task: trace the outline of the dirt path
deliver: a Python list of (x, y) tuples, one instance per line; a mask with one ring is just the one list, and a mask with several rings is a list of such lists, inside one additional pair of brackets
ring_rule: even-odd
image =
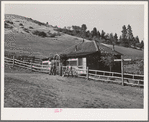
[(95, 81), (91, 80), (87, 80), (79, 78), (73, 78), (69, 77), (69, 78), (57, 76), (50, 76), (46, 74), (42, 74), (16, 73), (5, 73), (5, 107), (43, 107), (56, 108), (54, 107), (61, 108), (143, 108), (143, 89), (141, 88), (127, 86), (123, 86), (115, 84), (100, 82)]

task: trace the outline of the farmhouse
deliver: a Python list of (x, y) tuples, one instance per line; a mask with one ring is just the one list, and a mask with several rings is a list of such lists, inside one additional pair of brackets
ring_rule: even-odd
[[(109, 67), (104, 65), (104, 62), (101, 62), (101, 57), (104, 56), (112, 55), (119, 59), (121, 58), (121, 54), (113, 49), (110, 48), (98, 42), (94, 41), (89, 41), (91, 42), (82, 42), (73, 46), (68, 48), (59, 54), (61, 55), (65, 55), (67, 58), (67, 60), (71, 66), (74, 66), (85, 69), (88, 67), (89, 69), (100, 70), (105, 70), (109, 71)], [(121, 72), (121, 66), (119, 62), (118, 62), (112, 67), (112, 71)], [(62, 65), (67, 65), (66, 63)]]

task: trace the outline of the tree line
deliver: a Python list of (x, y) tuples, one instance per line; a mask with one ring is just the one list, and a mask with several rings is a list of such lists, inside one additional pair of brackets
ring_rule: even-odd
[(56, 26), (54, 27), (57, 31), (65, 33), (71, 35), (83, 38), (84, 39), (100, 41), (100, 42), (113, 45), (114, 47), (114, 45), (118, 45), (126, 47), (137, 48), (143, 49), (144, 47), (144, 40), (140, 41), (138, 36), (134, 37), (133, 34), (132, 29), (130, 25), (127, 26), (127, 29), (125, 25), (123, 26), (122, 27), (122, 31), (121, 31), (122, 33), (118, 39), (118, 37), (117, 33), (113, 34), (114, 33), (106, 33), (103, 29), (100, 33), (95, 26), (92, 31), (88, 30), (87, 31), (87, 27), (86, 24), (83, 24), (80, 26), (73, 25), (72, 27), (70, 26), (66, 27), (66, 25), (64, 28), (60, 28)]

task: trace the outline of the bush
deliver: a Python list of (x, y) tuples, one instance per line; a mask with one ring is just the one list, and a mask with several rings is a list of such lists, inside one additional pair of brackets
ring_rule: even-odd
[(13, 24), (13, 22), (9, 21), (4, 21), (10, 24)]
[(5, 22), (5, 26), (3, 27), (7, 28), (12, 29), (13, 27), (6, 23)]
[(56, 35), (56, 33), (54, 33), (49, 36), (51, 37), (55, 37)]
[(29, 30), (27, 28), (23, 28), (24, 31), (28, 33), (29, 33)]
[(47, 34), (45, 32), (41, 32), (36, 30), (37, 31), (31, 32), (35, 35), (37, 35), (43, 37), (47, 37)]
[(23, 24), (21, 23), (18, 25), (23, 26)]
[(29, 28), (32, 29), (34, 28), (30, 26)]

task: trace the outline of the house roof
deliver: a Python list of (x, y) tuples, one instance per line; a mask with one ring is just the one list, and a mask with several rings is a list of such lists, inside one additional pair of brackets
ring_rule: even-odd
[(91, 42), (85, 42), (79, 43), (68, 48), (61, 52), (60, 54), (64, 54), (68, 56), (66, 57), (75, 57), (84, 56), (98, 52), (99, 52), (104, 55), (107, 54), (117, 55), (121, 55), (121, 54), (115, 51), (110, 48), (103, 45), (99, 43), (94, 41), (89, 41)]
[(98, 47), (101, 52), (101, 54), (107, 54), (118, 55), (122, 55), (120, 52), (116, 51), (111, 48), (109, 48), (109, 47), (102, 44), (103, 43), (96, 42), (96, 43)]

